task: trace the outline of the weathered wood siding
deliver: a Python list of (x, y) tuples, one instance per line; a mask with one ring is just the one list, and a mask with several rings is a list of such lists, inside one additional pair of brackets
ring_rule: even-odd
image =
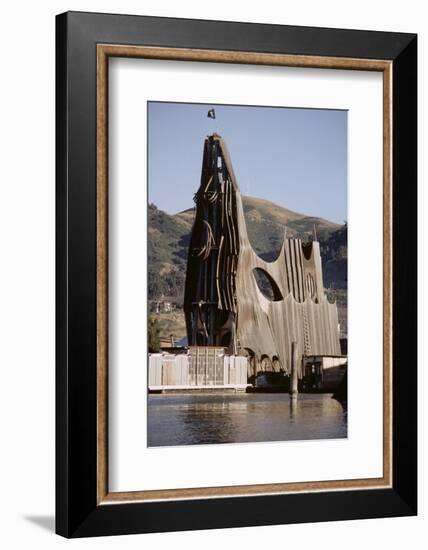
[[(241, 196), (227, 147), (221, 137), (215, 134), (206, 139), (200, 190), (196, 194), (197, 212), (190, 245), (184, 309), (186, 314), (188, 340), (191, 345), (225, 345), (232, 354), (245, 350), (256, 358), (255, 365), (264, 357), (277, 362), (284, 371), (290, 371), (292, 341), (297, 343), (299, 357), (306, 355), (340, 355), (338, 315), (336, 304), (328, 301), (324, 292), (319, 242), (302, 243), (301, 239), (284, 239), (279, 255), (273, 262), (266, 262), (254, 252), (248, 237)], [(254, 273), (255, 268), (264, 271), (276, 287), (274, 300), (267, 299), (258, 287)], [(302, 376), (300, 360), (299, 377)], [(224, 340), (225, 333), (230, 338)]]

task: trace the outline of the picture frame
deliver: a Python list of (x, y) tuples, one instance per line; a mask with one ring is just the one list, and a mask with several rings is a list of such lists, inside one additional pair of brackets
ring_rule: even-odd
[[(417, 155), (417, 37), (413, 34), (301, 27), (73, 12), (69, 12), (56, 16), (56, 413), (56, 533), (66, 537), (76, 537), (280, 524), (415, 515), (417, 511), (417, 367), (416, 343), (417, 303), (416, 287)], [(108, 109), (108, 60), (113, 56), (239, 64), (374, 71), (383, 73), (383, 353), (383, 478), (290, 483), (261, 486), (173, 489), (169, 491), (110, 493), (108, 486), (108, 247)]]

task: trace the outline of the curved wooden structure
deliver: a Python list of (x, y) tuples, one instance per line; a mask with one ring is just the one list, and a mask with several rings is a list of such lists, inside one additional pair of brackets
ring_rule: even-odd
[[(189, 249), (184, 305), (189, 345), (210, 346), (223, 346), (232, 354), (247, 354), (252, 357), (253, 374), (257, 374), (258, 365), (264, 365), (260, 369), (290, 371), (292, 342), (296, 342), (299, 355), (340, 355), (339, 328), (336, 303), (329, 303), (324, 293), (319, 242), (304, 243), (299, 239), (284, 239), (279, 255), (273, 262), (266, 262), (257, 255), (249, 242), (241, 197), (226, 144), (218, 134), (206, 138), (200, 187), (195, 195), (196, 213)], [(262, 292), (257, 284), (255, 269), (263, 273), (271, 288), (271, 300)]]

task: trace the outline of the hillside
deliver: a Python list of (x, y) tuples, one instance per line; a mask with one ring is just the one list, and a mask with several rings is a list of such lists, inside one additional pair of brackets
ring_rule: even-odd
[[(318, 240), (327, 238), (330, 233), (342, 227), (325, 219), (307, 216), (287, 209), (267, 200), (253, 197), (243, 196), (243, 205), (249, 239), (256, 252), (263, 258), (270, 261), (278, 254), (284, 238), (284, 228), (287, 227), (287, 237), (311, 238), (315, 226)], [(194, 208), (176, 214), (174, 218), (191, 226), (194, 215)]]
[(321, 218), (311, 217), (292, 211), (265, 200), (251, 197), (243, 197), (244, 212), (247, 224), (248, 235), (251, 243), (255, 251), (264, 259), (270, 261), (276, 257), (280, 250), (284, 237), (284, 228), (287, 228), (286, 233), (289, 238), (300, 238), (307, 239), (312, 237), (314, 228), (316, 228), (318, 238), (325, 238), (333, 231), (341, 227), (334, 223)]
[(149, 205), (148, 212), (148, 300), (157, 300), (164, 296), (172, 298), (178, 303), (182, 301), (187, 257), (187, 252), (192, 224), (176, 216), (172, 216), (158, 209), (153, 205)]
[[(320, 243), (323, 262), (324, 282), (326, 288), (330, 288), (330, 294), (338, 299), (339, 312), (342, 322), (346, 319), (347, 259), (347, 227), (320, 218), (309, 216), (289, 210), (266, 200), (252, 197), (242, 197), (249, 238), (254, 249), (260, 256), (269, 261), (276, 257), (283, 242), (285, 225), (287, 236), (307, 240), (313, 238), (314, 226)], [(172, 302), (179, 312), (182, 306), (188, 248), (195, 210), (192, 208), (174, 215), (169, 215), (151, 204), (148, 209), (148, 295), (149, 301), (163, 300)], [(158, 314), (162, 332), (168, 331), (168, 335), (175, 330), (168, 318), (167, 326), (162, 327), (164, 314)], [(183, 337), (183, 322), (177, 323), (176, 338)]]

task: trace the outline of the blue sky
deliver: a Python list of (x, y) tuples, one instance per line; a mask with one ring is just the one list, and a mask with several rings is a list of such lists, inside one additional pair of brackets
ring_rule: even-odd
[[(328, 219), (340, 223), (347, 219), (347, 112), (336, 110), (304, 109), (267, 107), (228, 106), (224, 105), (148, 102), (149, 200), (159, 208), (171, 214), (193, 207), (193, 195), (199, 187), (204, 138), (215, 131), (227, 142), (241, 194), (263, 198), (295, 211)], [(216, 116), (215, 121), (206, 117), (209, 108), (215, 108)]]

